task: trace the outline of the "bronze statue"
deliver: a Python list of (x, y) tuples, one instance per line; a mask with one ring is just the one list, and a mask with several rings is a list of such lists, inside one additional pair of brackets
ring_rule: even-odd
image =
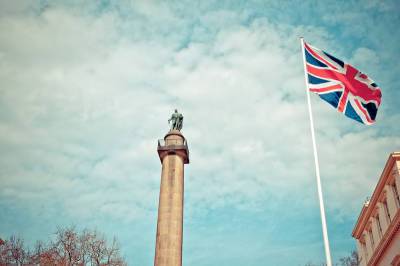
[(169, 130), (176, 130), (180, 131), (182, 129), (183, 123), (183, 116), (180, 112), (179, 114), (176, 108), (175, 111), (171, 116), (171, 117), (168, 121), (169, 124), (171, 121), (171, 129)]

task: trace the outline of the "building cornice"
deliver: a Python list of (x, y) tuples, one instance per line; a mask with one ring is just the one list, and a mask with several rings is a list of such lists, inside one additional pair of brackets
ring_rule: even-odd
[(400, 159), (400, 152), (392, 152), (389, 156), (381, 175), (377, 185), (371, 197), (368, 205), (363, 207), (352, 232), (352, 236), (357, 239), (359, 239), (364, 229), (367, 224), (370, 217), (379, 199), (379, 197), (384, 189), (386, 183), (390, 175), (390, 172), (393, 167), (394, 163)]

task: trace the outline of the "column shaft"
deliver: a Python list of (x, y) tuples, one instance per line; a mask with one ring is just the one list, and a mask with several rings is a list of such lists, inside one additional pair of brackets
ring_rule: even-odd
[(184, 163), (182, 158), (175, 154), (167, 154), (162, 161), (162, 168), (158, 216), (156, 243), (155, 266), (182, 266), (182, 250), (183, 218), (184, 172)]

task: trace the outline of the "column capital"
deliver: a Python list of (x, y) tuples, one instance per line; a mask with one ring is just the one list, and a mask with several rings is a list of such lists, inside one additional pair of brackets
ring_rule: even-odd
[(188, 164), (189, 162), (189, 151), (186, 139), (185, 138), (180, 131), (176, 130), (171, 130), (165, 135), (164, 139), (158, 140), (158, 147), (157, 149), (161, 163), (166, 156), (170, 154), (175, 154), (179, 156), (183, 159), (184, 164)]

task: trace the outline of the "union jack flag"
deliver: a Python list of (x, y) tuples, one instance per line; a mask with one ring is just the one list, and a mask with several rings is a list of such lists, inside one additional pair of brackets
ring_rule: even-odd
[(329, 54), (304, 42), (304, 47), (306, 66), (306, 72), (308, 76), (308, 89), (313, 92), (319, 95), (319, 97), (326, 101), (346, 116), (364, 124), (370, 125), (375, 122), (377, 111), (381, 102), (381, 91), (377, 84), (367, 76), (352, 66)]

